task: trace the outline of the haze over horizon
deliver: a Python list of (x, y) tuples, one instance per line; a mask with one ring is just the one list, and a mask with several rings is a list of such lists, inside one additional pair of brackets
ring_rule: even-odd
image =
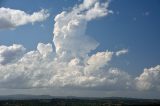
[(21, 0), (0, 0), (0, 95), (6, 95), (23, 94), (63, 96), (90, 97), (119, 97), (142, 98), (155, 98), (160, 99), (160, 41), (160, 25), (159, 0), (136, 0), (132, 1), (124, 0), (60, 0), (62, 1), (56, 0), (52, 1), (48, 0)]

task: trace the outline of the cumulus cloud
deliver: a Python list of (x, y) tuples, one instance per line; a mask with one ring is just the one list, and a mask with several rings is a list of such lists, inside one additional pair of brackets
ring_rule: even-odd
[(128, 53), (128, 49), (124, 49), (120, 50), (116, 52), (116, 56), (118, 56), (123, 55)]
[[(93, 55), (91, 51), (96, 49), (99, 44), (97, 41), (85, 34), (88, 22), (94, 19), (106, 16), (111, 12), (108, 8), (109, 2), (101, 2), (98, 0), (84, 0), (82, 4), (74, 6), (70, 11), (64, 11), (59, 14), (55, 17), (54, 31), (53, 32), (54, 36), (53, 41), (55, 48), (55, 50), (53, 49), (52, 44), (48, 43), (48, 44), (39, 43), (36, 50), (31, 51), (24, 53), (25, 49), (22, 45), (4, 46), (0, 46), (0, 88), (23, 88), (46, 87), (60, 87), (64, 88), (67, 87), (86, 88), (90, 88), (108, 90), (127, 90), (133, 88), (133, 84), (135, 89), (140, 89), (144, 90), (145, 87), (148, 90), (152, 88), (159, 88), (159, 66), (150, 69), (146, 69), (140, 76), (136, 78), (132, 78), (128, 73), (110, 65), (110, 62), (115, 53), (114, 52), (105, 50), (107, 51), (98, 52)], [(128, 51), (126, 48), (116, 52), (117, 56), (127, 53)]]
[(156, 90), (160, 90), (160, 65), (158, 65), (158, 66), (147, 69), (144, 69), (144, 71), (140, 76), (136, 78), (136, 86), (138, 90), (149, 90), (153, 89)]
[(48, 14), (47, 10), (42, 9), (42, 10), (38, 12), (34, 12), (33, 14), (27, 14), (26, 12), (19, 10), (7, 8), (1, 7), (0, 10), (0, 29), (13, 28), (23, 25), (30, 23), (40, 22), (46, 20), (49, 16), (49, 12)]
[(95, 71), (97, 72), (101, 69), (99, 68), (103, 68), (106, 64), (107, 65), (110, 60), (111, 60), (113, 53), (111, 52), (105, 51), (107, 52), (98, 52), (98, 53), (91, 56), (87, 61), (87, 66), (85, 68), (85, 73), (88, 74), (96, 72)]
[(0, 46), (0, 65), (4, 65), (15, 61), (19, 59), (25, 52), (25, 48), (21, 45), (14, 44), (11, 46), (6, 47), (8, 46), (2, 46), (4, 45)]
[[(86, 59), (86, 64), (84, 60), (82, 65), (81, 61), (83, 61), (77, 57), (72, 59), (69, 61), (63, 61), (56, 58), (58, 57), (52, 58), (50, 58), (50, 55), (45, 55), (48, 54), (53, 53), (50, 47), (50, 44), (45, 44), (39, 43), (41, 44), (38, 44), (37, 50), (28, 52), (20, 59), (16, 62), (11, 64), (3, 65), (0, 66), (0, 73), (1, 71), (0, 80), (0, 87), (11, 88), (23, 88), (44, 87), (64, 87), (68, 86), (73, 87), (77, 87), (77, 86), (82, 88), (87, 87), (95, 87), (99, 85), (102, 86), (109, 83), (109, 85), (114, 85), (121, 79), (125, 79), (127, 74), (125, 74), (124, 73), (125, 77), (119, 77), (123, 75), (123, 72), (118, 71), (114, 71), (104, 70), (103, 67), (104, 66), (110, 61), (112, 54), (111, 52), (104, 52), (98, 53)], [(100, 62), (103, 64), (94, 64), (94, 61), (97, 59), (96, 63)], [(43, 53), (42, 50), (46, 50)], [(97, 67), (94, 70), (93, 67)], [(118, 77), (115, 80), (114, 77)], [(85, 72), (87, 71), (88, 73)]]
[(48, 44), (39, 43), (37, 47), (37, 49), (43, 57), (46, 57), (52, 53), (53, 49), (52, 50), (52, 45), (48, 43)]

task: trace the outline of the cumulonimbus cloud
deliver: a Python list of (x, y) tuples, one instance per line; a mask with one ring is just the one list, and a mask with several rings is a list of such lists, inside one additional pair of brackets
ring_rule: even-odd
[(42, 9), (41, 11), (37, 12), (35, 12), (32, 14), (31, 15), (26, 13), (26, 12), (19, 10), (7, 8), (1, 7), (0, 10), (0, 29), (6, 29), (10, 28), (9, 29), (17, 27), (23, 25), (30, 23), (40, 22), (46, 20), (49, 16), (49, 12), (48, 14), (47, 10)]
[[(152, 69), (145, 70), (138, 78), (134, 78), (126, 72), (119, 69), (115, 67), (112, 67), (109, 65), (112, 58), (116, 53), (109, 51), (98, 52), (90, 55), (91, 51), (96, 49), (99, 44), (97, 41), (87, 35), (86, 34), (87, 23), (95, 19), (106, 16), (112, 11), (108, 10), (109, 2), (101, 2), (98, 0), (84, 0), (82, 4), (74, 6), (70, 11), (64, 11), (59, 14), (55, 17), (54, 31), (53, 32), (54, 36), (53, 40), (55, 48), (55, 51), (52, 47), (52, 44), (47, 44), (39, 43), (36, 50), (24, 53), (20, 56), (15, 53), (13, 57), (21, 57), (12, 62), (16, 59), (11, 57), (11, 61), (7, 61), (4, 65), (2, 62), (5, 61), (3, 58), (7, 58), (8, 55), (2, 55), (5, 50), (13, 51), (12, 49), (10, 50), (11, 47), (6, 47), (0, 55), (0, 87), (7, 88), (23, 88), (46, 87), (68, 87), (91, 88), (95, 88), (108, 90), (133, 89), (137, 89), (139, 90), (144, 88), (147, 86), (148, 90), (151, 88), (159, 88), (158, 83), (160, 79), (159, 76), (159, 70), (158, 66)], [(125, 54), (126, 50), (118, 51), (118, 55)], [(25, 47), (19, 46), (18, 50), (16, 48), (15, 52), (16, 52), (20, 49), (22, 53), (21, 49)], [(144, 81), (147, 84), (142, 85)], [(157, 82), (153, 85), (150, 83)], [(4, 48), (3, 46), (0, 48)]]

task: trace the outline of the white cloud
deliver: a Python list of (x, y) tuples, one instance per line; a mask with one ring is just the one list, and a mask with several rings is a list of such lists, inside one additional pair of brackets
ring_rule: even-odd
[(48, 43), (48, 44), (39, 43), (37, 47), (37, 49), (43, 57), (46, 57), (52, 53), (53, 49), (52, 50), (52, 45)]
[(104, 85), (106, 86), (105, 89), (114, 90), (130, 90), (132, 87), (132, 83), (133, 85), (132, 79), (130, 75), (124, 71), (119, 70), (121, 69), (114, 68), (110, 68), (105, 75), (106, 81)]
[(120, 50), (116, 52), (116, 56), (118, 56), (123, 55), (128, 53), (128, 49), (124, 49)]
[(37, 12), (35, 12), (32, 14), (31, 15), (24, 12), (24, 11), (13, 9), (1, 7), (0, 10), (0, 29), (13, 28), (23, 25), (30, 23), (40, 22), (46, 20), (49, 16), (49, 12), (48, 14), (47, 10), (42, 9), (41, 11)]
[(84, 2), (83, 3), (79, 5), (74, 7), (71, 11), (64, 11), (56, 16), (55, 19), (54, 32), (54, 38), (53, 40), (56, 48), (56, 52), (59, 56), (60, 54), (62, 58), (64, 57), (70, 59), (77, 56), (82, 58), (86, 56), (89, 52), (95, 49), (99, 44), (100, 43), (96, 42), (93, 38), (91, 38), (85, 34), (86, 29), (87, 25), (88, 22), (96, 18), (105, 16), (106, 15), (109, 13), (108, 6), (108, 2), (100, 3), (99, 0), (84, 0)]
[[(1, 71), (0, 80), (0, 87), (11, 88), (23, 88), (44, 87), (66, 87), (64, 86), (76, 87), (78, 86), (82, 88), (87, 87), (96, 87), (99, 85), (104, 86), (110, 82), (110, 85), (115, 85), (118, 80), (115, 80), (114, 83), (111, 83), (114, 81), (110, 81), (112, 80), (114, 76), (118, 79), (119, 79), (122, 74), (120, 74), (120, 71), (114, 73), (110, 71), (101, 69), (99, 68), (102, 68), (110, 61), (112, 54), (111, 52), (106, 52), (98, 53), (94, 55), (87, 59), (87, 63), (86, 65), (84, 60), (82, 65), (81, 61), (83, 61), (77, 58), (75, 58), (65, 62), (55, 58), (51, 58), (50, 55), (45, 55), (51, 53), (50, 46), (50, 44), (45, 44), (39, 43), (36, 51), (31, 51), (27, 53), (17, 61), (15, 63), (3, 65), (0, 65), (0, 73)], [(93, 71), (92, 72), (91, 74), (85, 74), (86, 68), (88, 72), (89, 71)], [(95, 59), (97, 59), (97, 64), (92, 64)], [(97, 69), (93, 69), (93, 68), (88, 69), (87, 67), (97, 67)], [(44, 52), (40, 51), (42, 50), (47, 50)], [(98, 62), (100, 62), (103, 64), (98, 64)], [(124, 76), (122, 78), (126, 78)]]
[[(38, 48), (40, 47), (37, 47), (39, 50), (32, 51), (25, 53), (23, 57), (22, 57), (17, 61), (11, 64), (1, 65), (0, 66), (0, 87), (11, 88), (28, 88), (49, 86), (48, 81), (49, 83), (50, 78), (54, 75), (52, 71), (54, 71), (54, 65), (56, 65), (50, 57), (50, 55), (45, 55), (50, 53), (50, 49), (49, 45), (51, 44), (47, 44), (45, 45), (40, 43), (40, 44), (37, 45), (42, 47)], [(42, 52), (40, 51), (43, 50), (48, 50), (44, 52)]]
[(90, 74), (96, 72), (98, 72), (100, 69), (101, 68), (105, 67), (111, 59), (113, 54), (114, 53), (110, 52), (106, 51), (107, 52), (98, 52), (98, 53), (91, 56), (87, 61), (87, 66), (85, 68), (85, 74)]
[(0, 48), (0, 65), (4, 65), (9, 63), (14, 62), (20, 58), (25, 52), (25, 48), (21, 45), (13, 44), (13, 45), (8, 47), (6, 46), (1, 45)]
[(158, 65), (158, 66), (147, 69), (144, 69), (144, 71), (140, 76), (136, 78), (136, 86), (138, 90), (149, 90), (153, 89), (156, 90), (160, 90), (160, 65)]

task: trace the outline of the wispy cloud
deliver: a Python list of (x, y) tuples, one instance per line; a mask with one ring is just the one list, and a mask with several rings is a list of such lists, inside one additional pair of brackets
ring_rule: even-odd
[(116, 56), (118, 56), (123, 55), (128, 53), (128, 49), (124, 49), (120, 50), (116, 52)]

